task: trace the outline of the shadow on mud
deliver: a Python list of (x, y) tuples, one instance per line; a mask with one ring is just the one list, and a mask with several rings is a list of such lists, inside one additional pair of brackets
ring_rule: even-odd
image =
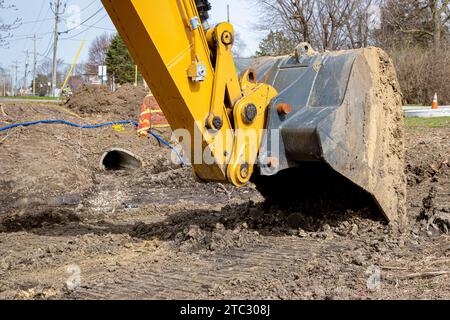
[(63, 226), (72, 223), (77, 223), (82, 222), (80, 218), (73, 210), (67, 209), (57, 209), (53, 208), (49, 209), (39, 208), (41, 209), (36, 209), (27, 213), (20, 213), (3, 217), (0, 223), (0, 232), (2, 229), (7, 232), (32, 231), (51, 226)]
[(352, 209), (347, 208), (333, 211), (315, 211), (310, 208), (305, 212), (294, 208), (287, 209), (279, 207), (269, 202), (255, 204), (251, 201), (245, 204), (235, 205), (227, 205), (219, 211), (207, 210), (191, 210), (172, 214), (165, 220), (153, 223), (117, 224), (102, 220), (94, 221), (80, 218), (75, 214), (67, 210), (51, 211), (43, 211), (24, 216), (11, 216), (4, 218), (0, 225), (5, 232), (29, 231), (39, 235), (50, 236), (76, 236), (90, 234), (103, 236), (109, 234), (127, 234), (132, 237), (147, 240), (156, 239), (164, 241), (184, 241), (188, 239), (199, 237), (206, 240), (214, 234), (219, 235), (227, 232), (238, 235), (244, 232), (266, 236), (277, 236), (296, 235), (301, 230), (307, 232), (324, 232), (327, 228), (343, 226), (350, 229), (352, 220), (356, 218), (383, 222), (382, 218), (376, 214), (376, 210), (368, 208)]

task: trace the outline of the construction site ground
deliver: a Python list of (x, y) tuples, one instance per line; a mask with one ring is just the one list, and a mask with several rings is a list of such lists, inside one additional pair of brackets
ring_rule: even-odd
[[(319, 209), (313, 214), (303, 212), (301, 208), (282, 209), (264, 200), (252, 185), (241, 189), (217, 183), (202, 184), (193, 179), (190, 167), (182, 168), (169, 162), (170, 151), (155, 140), (138, 138), (132, 126), (86, 130), (60, 125), (39, 125), (0, 133), (0, 299), (450, 299), (450, 161), (450, 125), (435, 128), (411, 126), (406, 127), (408, 197), (408, 226), (400, 233), (368, 208), (355, 211), (346, 208), (330, 212)], [(133, 99), (142, 101), (144, 92), (137, 94), (125, 89), (119, 97), (110, 98), (101, 112), (94, 105), (87, 110), (72, 101), (65, 105), (15, 102), (1, 103), (0, 127), (18, 122), (46, 119), (63, 119), (79, 123), (92, 124), (137, 116), (139, 107), (137, 101), (127, 111), (120, 103)], [(102, 153), (112, 147), (126, 148), (143, 160), (142, 168), (132, 171), (102, 171), (99, 164)], [(70, 285), (79, 274), (79, 285)], [(167, 140), (170, 133), (161, 132)]]

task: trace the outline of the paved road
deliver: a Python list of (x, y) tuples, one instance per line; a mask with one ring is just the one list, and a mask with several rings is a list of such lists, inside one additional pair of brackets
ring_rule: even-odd
[(403, 109), (406, 117), (422, 117), (426, 118), (433, 117), (439, 117), (450, 116), (450, 106), (441, 106), (437, 109), (432, 110), (430, 106), (405, 106)]

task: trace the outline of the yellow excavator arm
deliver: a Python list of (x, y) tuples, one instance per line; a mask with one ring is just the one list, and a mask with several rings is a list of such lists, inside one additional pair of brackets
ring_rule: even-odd
[(266, 123), (267, 109), (271, 99), (277, 95), (277, 91), (269, 85), (256, 82), (251, 71), (247, 71), (239, 80), (232, 54), (235, 35), (232, 24), (222, 23), (209, 30), (205, 31), (194, 0), (166, 0), (162, 1), (134, 0), (102, 0), (104, 5), (121, 36), (129, 49), (130, 53), (161, 107), (173, 130), (185, 129), (189, 134), (188, 141), (180, 141), (190, 152), (190, 161), (198, 178), (205, 181), (230, 182), (237, 186), (244, 186), (251, 177)]

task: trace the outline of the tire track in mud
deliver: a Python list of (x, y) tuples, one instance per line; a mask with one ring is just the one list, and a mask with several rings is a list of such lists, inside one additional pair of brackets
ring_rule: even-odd
[(82, 288), (74, 293), (69, 297), (76, 299), (188, 299), (193, 297), (206, 298), (219, 295), (220, 287), (227, 286), (234, 281), (250, 283), (265, 276), (269, 278), (270, 274), (279, 270), (294, 272), (301, 272), (296, 265), (306, 265), (319, 251), (325, 253), (336, 246), (332, 244), (322, 244), (316, 241), (296, 238), (276, 237), (270, 237), (266, 243), (244, 248), (234, 248), (225, 252), (217, 253), (210, 255), (192, 256), (196, 258), (189, 261), (177, 261), (176, 264), (163, 269), (152, 266), (135, 274), (119, 275), (118, 279), (113, 283), (101, 286), (93, 286), (88, 289)]
[(279, 298), (283, 299), (314, 298), (385, 298), (398, 294), (404, 294), (405, 287), (426, 286), (429, 281), (399, 280), (406, 271), (395, 271), (383, 270), (383, 291), (373, 292), (367, 288), (368, 271), (371, 266), (382, 269), (383, 265), (398, 265), (405, 268), (404, 258), (408, 259), (408, 267), (412, 270), (420, 271), (423, 257), (411, 258), (424, 249), (427, 259), (435, 259), (444, 257), (441, 249), (445, 242), (441, 240), (426, 249), (419, 245), (411, 245), (404, 249), (388, 252), (374, 248), (370, 244), (374, 239), (331, 238), (326, 240), (285, 236), (264, 236), (262, 243), (250, 245), (240, 248), (233, 247), (219, 252), (208, 252), (190, 253), (164, 249), (156, 257), (156, 264), (150, 254), (139, 258), (142, 260), (130, 260), (128, 266), (124, 266), (124, 274), (119, 270), (114, 276), (116, 280), (102, 285), (102, 279), (97, 279), (100, 285), (92, 284), (74, 292), (68, 297), (75, 299), (190, 299), (194, 297), (198, 299), (224, 298), (231, 299)]
[[(150, 267), (134, 275), (127, 274), (120, 276), (117, 282), (103, 286), (94, 286), (89, 289), (82, 288), (70, 297), (77, 299), (181, 299), (192, 298), (193, 296), (207, 298), (209, 295), (208, 290), (213, 289), (214, 285), (224, 285), (235, 279), (242, 281), (253, 281), (256, 275), (265, 274), (269, 269), (285, 268), (297, 260), (305, 261), (311, 257), (311, 250), (305, 251), (305, 241), (298, 239), (289, 243), (293, 246), (286, 246), (283, 240), (270, 239), (271, 243), (258, 245), (250, 248), (240, 249), (233, 249), (229, 251), (210, 255), (197, 256), (186, 265), (186, 261), (177, 261), (164, 269)], [(312, 241), (307, 241), (309, 248), (318, 246)]]

